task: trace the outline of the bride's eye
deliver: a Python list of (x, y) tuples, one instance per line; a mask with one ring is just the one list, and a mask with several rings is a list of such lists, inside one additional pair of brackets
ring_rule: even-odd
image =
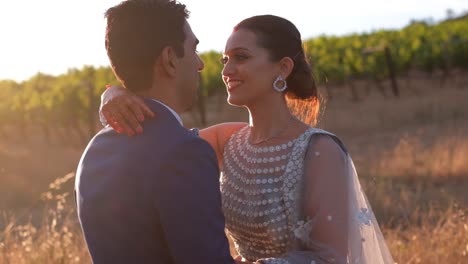
[(228, 62), (228, 58), (229, 57), (225, 56), (221, 58), (220, 61), (222, 64), (226, 64)]
[(243, 61), (249, 58), (248, 56), (241, 54), (237, 54), (234, 56), (237, 61)]

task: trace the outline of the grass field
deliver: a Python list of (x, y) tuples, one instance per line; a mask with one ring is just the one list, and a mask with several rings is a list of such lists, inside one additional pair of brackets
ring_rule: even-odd
[[(386, 83), (384, 93), (371, 85), (368, 91), (366, 82), (354, 83), (359, 99), (354, 99), (347, 85), (332, 86), (323, 91), (327, 100), (326, 107), (319, 126), (338, 135), (347, 146), (354, 160), (358, 172), (396, 262), (401, 263), (468, 263), (468, 78), (462, 73), (441, 86), (437, 78), (424, 76), (408, 80), (399, 80), (401, 91), (400, 98), (393, 97)], [(0, 263), (89, 263), (89, 258), (78, 227), (72, 197), (74, 172), (84, 146), (64, 146), (60, 144), (48, 144), (31, 128), (31, 137), (26, 140), (13, 133), (6, 139), (0, 139)], [(208, 124), (227, 121), (247, 121), (246, 110), (226, 106), (222, 97), (210, 99)], [(182, 117), (187, 127), (200, 126), (189, 112)]]

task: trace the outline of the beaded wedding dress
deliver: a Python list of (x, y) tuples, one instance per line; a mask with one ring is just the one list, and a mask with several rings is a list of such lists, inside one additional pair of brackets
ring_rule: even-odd
[[(334, 135), (320, 129), (310, 128), (294, 140), (280, 145), (259, 147), (249, 144), (250, 127), (246, 126), (234, 134), (230, 139), (225, 148), (222, 174), (220, 178), (223, 210), (226, 218), (226, 226), (239, 254), (247, 260), (270, 264), (360, 263), (365, 264), (394, 263), (370, 206), (361, 188), (352, 160), (344, 147)], [(329, 135), (340, 147), (339, 153), (342, 157), (342, 164), (327, 164), (327, 151), (315, 149), (314, 142), (322, 135)], [(346, 254), (342, 254), (331, 245), (344, 244)], [(347, 202), (341, 204), (334, 202), (335, 197)], [(343, 179), (339, 183), (329, 179)], [(343, 176), (328, 177), (335, 173)]]

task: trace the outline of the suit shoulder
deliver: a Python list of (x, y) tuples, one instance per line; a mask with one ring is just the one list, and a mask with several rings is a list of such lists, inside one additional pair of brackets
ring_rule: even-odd
[(177, 153), (178, 152), (186, 152), (190, 154), (197, 155), (214, 155), (215, 157), (215, 153), (213, 149), (209, 143), (203, 139), (195, 135), (191, 132), (189, 131), (185, 131), (185, 132), (178, 142), (174, 145), (173, 151)]

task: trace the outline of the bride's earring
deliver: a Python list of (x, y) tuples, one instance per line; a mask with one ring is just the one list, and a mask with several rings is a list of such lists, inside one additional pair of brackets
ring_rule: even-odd
[(281, 92), (285, 91), (287, 88), (287, 84), (286, 79), (285, 81), (281, 75), (279, 75), (275, 80), (273, 84), (273, 87), (276, 91)]

